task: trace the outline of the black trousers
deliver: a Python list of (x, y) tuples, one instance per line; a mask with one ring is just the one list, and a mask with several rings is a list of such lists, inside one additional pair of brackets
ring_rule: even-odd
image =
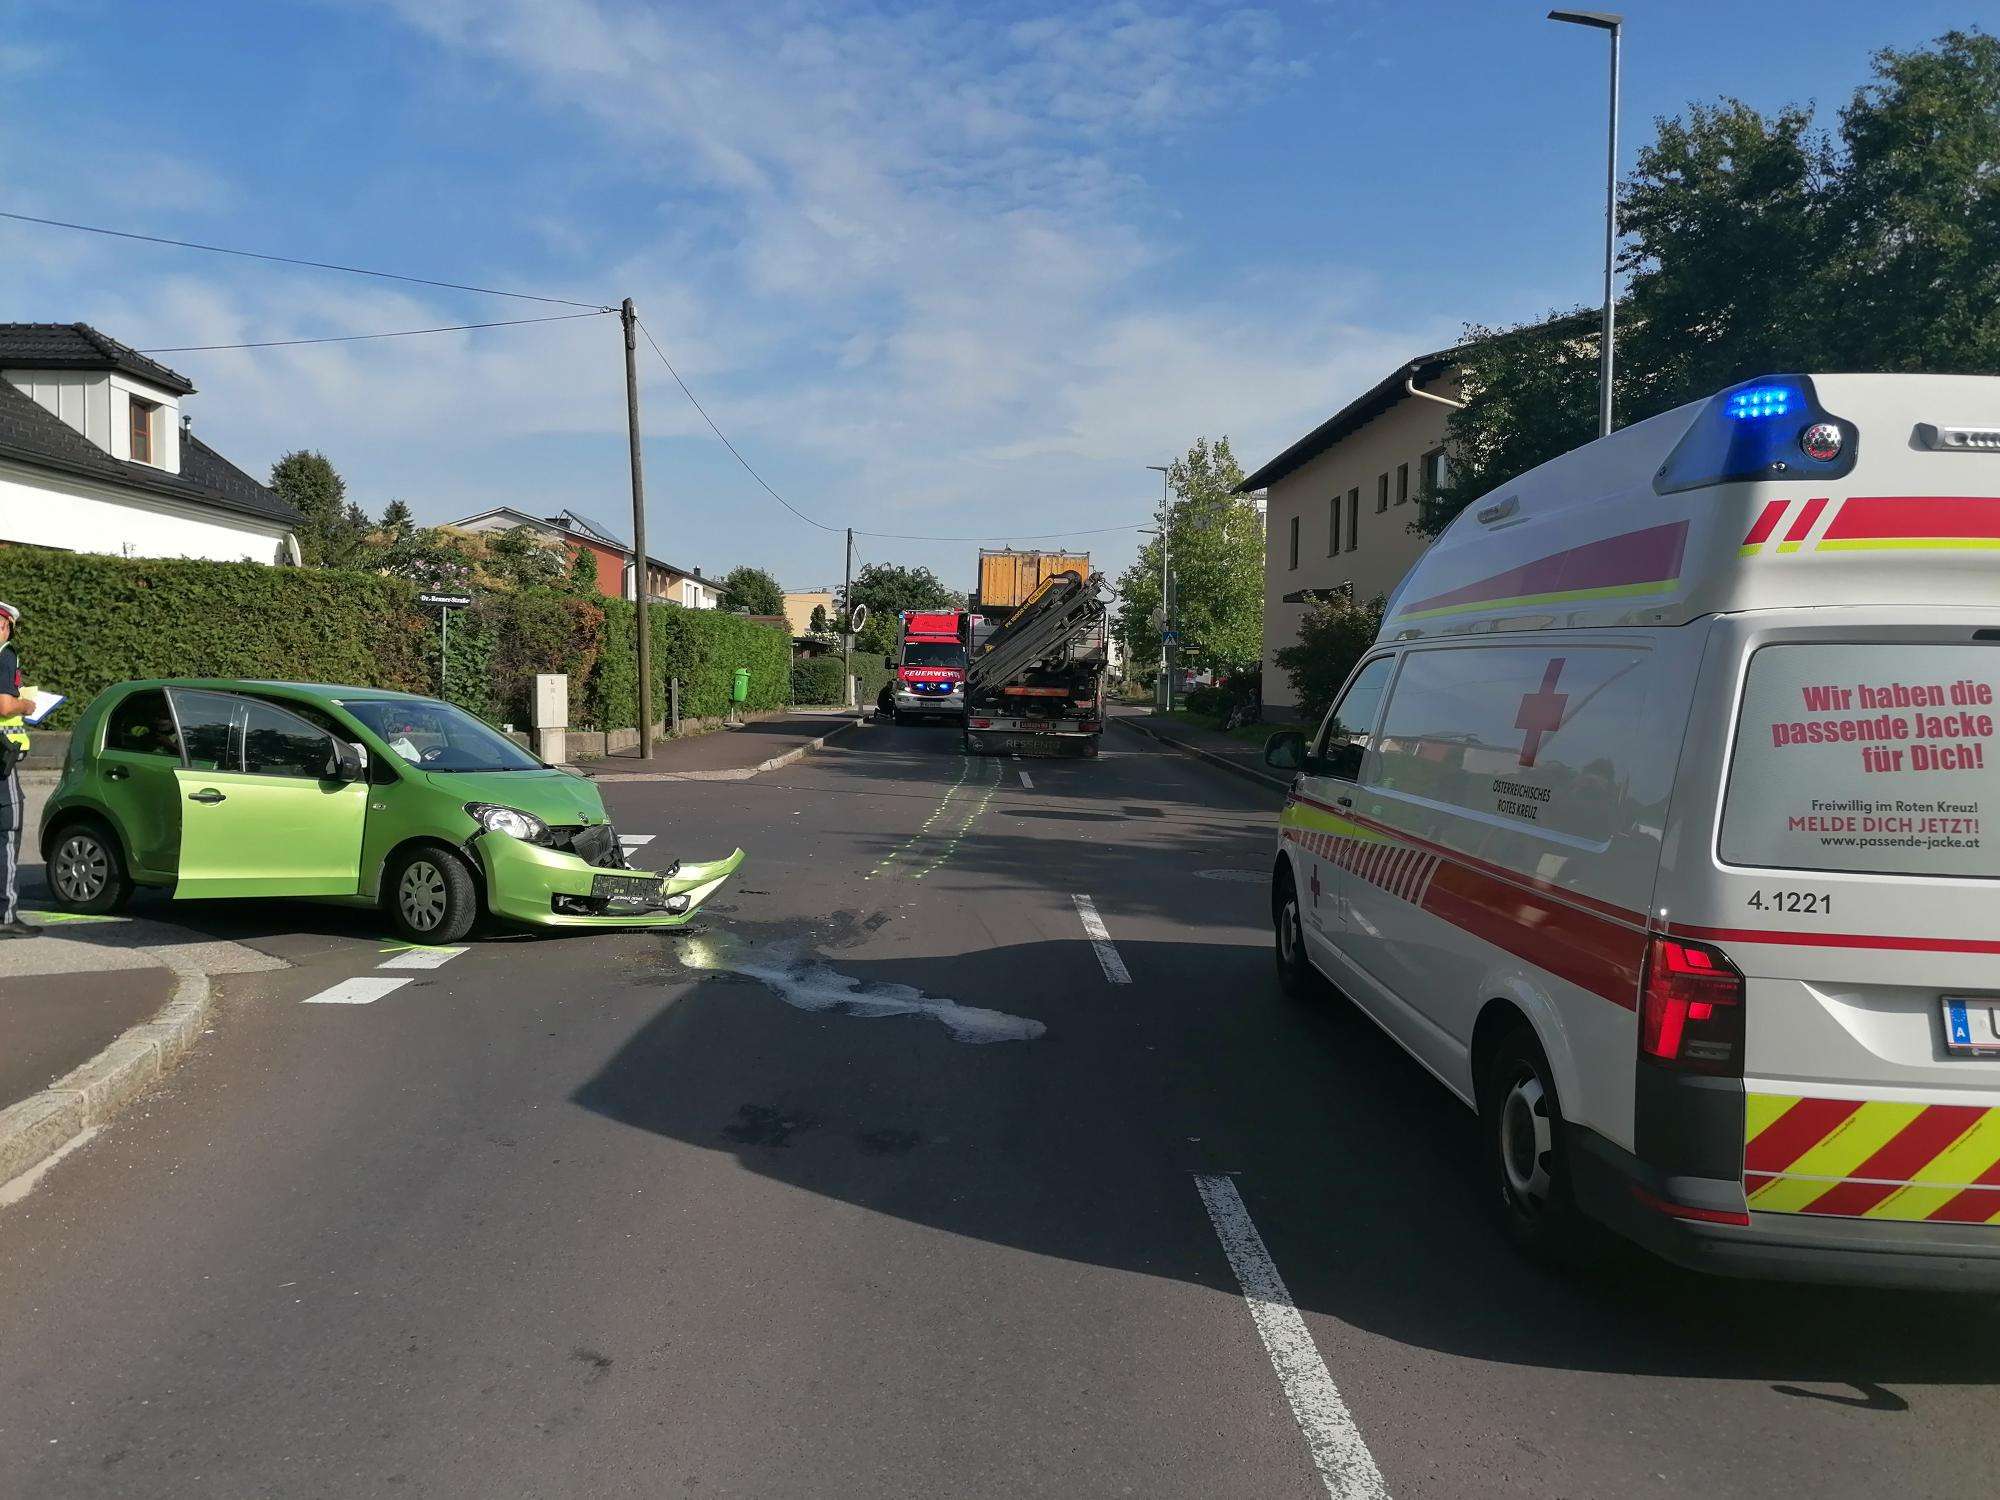
[(0, 799), (0, 818), (5, 824), (4, 832), (0, 832), (0, 839), (4, 839), (4, 914), (0, 919), (10, 924), (17, 919), (19, 858), (25, 817), (24, 796), (19, 775), (10, 772), (4, 776), (4, 797)]

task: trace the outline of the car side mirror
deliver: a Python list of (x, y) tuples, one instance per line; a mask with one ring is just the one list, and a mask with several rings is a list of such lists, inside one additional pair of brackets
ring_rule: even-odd
[(1283, 731), (1269, 736), (1264, 753), (1265, 763), (1272, 768), (1287, 771), (1298, 771), (1304, 769), (1307, 758), (1305, 736), (1299, 731)]
[(366, 773), (367, 765), (366, 751), (360, 744), (336, 738), (332, 741), (333, 749), (330, 779), (349, 784), (361, 780)]

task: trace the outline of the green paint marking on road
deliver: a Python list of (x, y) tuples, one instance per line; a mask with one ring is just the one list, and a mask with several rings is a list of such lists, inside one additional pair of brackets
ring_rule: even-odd
[(71, 923), (78, 924), (127, 922), (131, 918), (115, 915), (79, 913), (56, 910), (32, 909), (23, 908), (22, 916), (30, 916), (47, 923)]
[(990, 803), (1000, 783), (1002, 766), (998, 759), (990, 762), (992, 774), (987, 784), (985, 793), (961, 822), (943, 848), (928, 866), (914, 874), (911, 878), (920, 880), (944, 864), (954, 856), (968, 832)]
[(901, 856), (926, 837), (932, 824), (945, 812), (946, 808), (965, 781), (972, 765), (971, 756), (961, 756), (961, 768), (957, 779), (946, 792), (938, 804), (923, 821), (916, 832), (902, 845), (888, 855), (864, 877), (864, 881), (871, 880), (886, 870)]

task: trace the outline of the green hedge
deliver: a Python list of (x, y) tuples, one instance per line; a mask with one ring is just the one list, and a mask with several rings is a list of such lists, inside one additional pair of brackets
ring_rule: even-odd
[(838, 705), (844, 702), (842, 661), (837, 655), (795, 660), (792, 669), (792, 701), (797, 704), (824, 705)]
[(410, 584), (372, 574), (192, 560), (132, 559), (21, 547), (0, 548), (0, 596), (24, 611), (17, 644), (26, 681), (69, 696), (49, 726), (65, 729), (96, 694), (114, 683), (144, 676), (216, 676), (353, 684), (429, 693), (436, 688), (436, 626), (418, 611)]
[[(681, 713), (684, 718), (719, 718), (728, 713), (734, 669), (746, 666), (750, 672), (750, 695), (743, 707), (750, 711), (781, 709), (791, 701), (791, 640), (785, 630), (722, 611), (696, 610), (670, 604), (649, 607), (655, 717), (664, 722), (668, 709), (667, 681), (673, 677), (681, 680)], [(580, 727), (607, 728), (630, 727), (637, 724), (635, 634), (631, 601), (599, 600), (604, 618), (601, 653), (587, 695), (580, 701), (572, 688), (572, 717)], [(588, 725), (578, 715), (578, 702), (587, 705)]]
[[(135, 559), (0, 546), (0, 596), (24, 611), (18, 644), (26, 681), (69, 696), (50, 726), (64, 729), (104, 687), (137, 677), (205, 676), (346, 684), (431, 694), (439, 693), (438, 622), (407, 580), (368, 573), (189, 560)], [(475, 604), (451, 614), (447, 687), (450, 700), (493, 722), (528, 723), (534, 674), (568, 673), (573, 726), (630, 727), (636, 723), (633, 606), (628, 602), (533, 589), (475, 591)], [(783, 708), (792, 699), (791, 642), (785, 631), (731, 614), (663, 605), (650, 610), (657, 713), (667, 716), (666, 680), (680, 677), (684, 717), (720, 717), (727, 712), (734, 668), (751, 669), (750, 711)]]

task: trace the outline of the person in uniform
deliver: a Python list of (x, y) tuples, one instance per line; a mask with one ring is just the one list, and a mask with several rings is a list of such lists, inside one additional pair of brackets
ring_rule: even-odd
[(18, 607), (0, 600), (0, 777), (4, 777), (4, 787), (0, 787), (0, 848), (4, 848), (0, 878), (4, 878), (4, 915), (0, 915), (0, 940), (37, 935), (41, 929), (21, 921), (18, 911), (18, 867), (25, 815), (24, 797), (17, 767), (29, 744), (25, 716), (35, 710), (34, 700), (21, 697), (22, 677), (13, 635), (20, 618)]

